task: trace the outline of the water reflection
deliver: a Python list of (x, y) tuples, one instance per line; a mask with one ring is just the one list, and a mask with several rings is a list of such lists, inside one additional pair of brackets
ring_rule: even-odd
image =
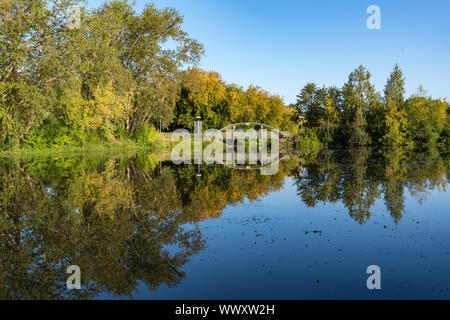
[[(226, 207), (241, 204), (244, 200), (257, 201), (269, 194), (282, 188), (287, 177), (294, 177), (299, 196), (307, 206), (313, 207), (320, 203), (343, 203), (354, 220), (362, 224), (370, 219), (372, 207), (377, 199), (383, 199), (387, 209), (396, 223), (400, 223), (405, 213), (405, 192), (408, 191), (420, 201), (425, 199), (427, 191), (447, 188), (449, 173), (447, 153), (431, 150), (421, 153), (406, 152), (401, 150), (379, 150), (357, 149), (337, 152), (325, 151), (318, 154), (292, 156), (281, 164), (279, 172), (273, 176), (261, 176), (258, 171), (240, 171), (221, 166), (201, 166), (201, 177), (196, 166), (174, 166), (167, 162), (161, 165), (156, 155), (141, 154), (130, 156), (103, 157), (99, 156), (66, 158), (4, 159), (0, 160), (0, 299), (63, 299), (94, 298), (102, 292), (119, 296), (131, 296), (141, 281), (151, 290), (156, 290), (162, 285), (176, 287), (187, 277), (182, 268), (191, 258), (207, 246), (198, 224), (207, 219), (220, 217)], [(66, 267), (77, 264), (82, 270), (83, 291), (67, 290), (65, 283), (67, 278)]]
[(396, 223), (400, 222), (404, 213), (405, 189), (420, 200), (426, 196), (426, 191), (436, 189), (445, 191), (449, 178), (449, 170), (447, 154), (435, 149), (427, 150), (423, 153), (407, 152), (401, 149), (379, 150), (373, 150), (362, 148), (358, 149), (336, 152), (323, 152), (307, 157), (306, 169), (297, 174), (295, 178), (299, 196), (307, 206), (314, 207), (319, 202), (328, 202), (335, 203), (341, 201), (348, 210), (349, 216), (362, 225), (371, 217), (371, 208), (377, 199), (382, 198), (388, 211)]

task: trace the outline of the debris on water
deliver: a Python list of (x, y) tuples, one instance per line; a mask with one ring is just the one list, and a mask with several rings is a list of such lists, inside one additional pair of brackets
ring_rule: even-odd
[(310, 232), (316, 234), (320, 234), (320, 236), (323, 232), (320, 230), (306, 231), (305, 229), (305, 235), (308, 235)]

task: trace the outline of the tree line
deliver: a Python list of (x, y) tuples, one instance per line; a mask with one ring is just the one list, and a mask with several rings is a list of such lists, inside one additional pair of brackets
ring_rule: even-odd
[[(300, 115), (305, 118), (305, 130), (298, 140), (326, 147), (335, 145), (348, 146), (386, 145), (392, 146), (448, 144), (450, 138), (448, 101), (427, 96), (423, 90), (406, 99), (402, 72), (397, 65), (388, 80), (383, 94), (378, 93), (370, 82), (371, 74), (362, 66), (350, 74), (348, 81), (342, 88), (320, 87), (310, 82), (302, 89), (295, 104), (286, 106), (282, 98), (255, 86), (243, 87), (223, 81), (218, 73), (201, 70), (197, 67), (204, 53), (204, 46), (182, 30), (183, 16), (173, 8), (158, 9), (150, 2), (138, 14), (129, 0), (111, 0), (94, 9), (86, 9), (80, 0), (5, 0), (0, 3), (0, 149), (9, 149), (18, 147), (47, 148), (107, 143), (152, 143), (158, 129), (169, 131), (180, 128), (192, 129), (195, 117), (201, 117), (206, 128), (220, 128), (235, 122), (261, 122), (297, 135), (301, 125)], [(69, 6), (78, 6), (80, 10), (80, 24), (75, 28), (68, 27), (66, 23), (70, 18)]]
[[(255, 120), (281, 127), (287, 124), (286, 109), (281, 98), (252, 86), (246, 90), (236, 85), (226, 84), (217, 73), (202, 71), (195, 67), (204, 53), (203, 45), (189, 36), (182, 28), (183, 16), (173, 8), (158, 9), (150, 2), (139, 14), (135, 11), (131, 2), (127, 0), (112, 0), (91, 11), (83, 7), (80, 0), (5, 0), (0, 3), (0, 142), (2, 150), (22, 145), (34, 147), (82, 146), (87, 143), (136, 141), (144, 143), (150, 141), (156, 128), (167, 130), (182, 127), (191, 128), (193, 119), (200, 115), (207, 126), (220, 128), (230, 122), (242, 120)], [(77, 5), (80, 9), (80, 25), (76, 28), (70, 28), (65, 24), (70, 18), (68, 8)]]
[(374, 85), (370, 82), (371, 74), (364, 66), (360, 66), (349, 75), (348, 80), (342, 88), (332, 87), (320, 87), (313, 83), (306, 84), (297, 97), (297, 102), (291, 106), (297, 110), (297, 115), (305, 117), (305, 139), (313, 140), (328, 148), (333, 145), (348, 146), (413, 146), (418, 147), (427, 145), (446, 144), (450, 143), (450, 112), (448, 100), (442, 99), (434, 99), (426, 93), (424, 89), (420, 86), (418, 93), (406, 98), (405, 89), (405, 81), (402, 70), (396, 65), (389, 77), (385, 86), (383, 94), (376, 91)]

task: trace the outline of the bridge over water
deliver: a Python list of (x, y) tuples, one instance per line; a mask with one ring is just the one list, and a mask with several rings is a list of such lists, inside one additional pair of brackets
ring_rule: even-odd
[(220, 131), (226, 131), (229, 129), (234, 129), (238, 127), (249, 126), (260, 127), (270, 129), (271, 131), (275, 131), (279, 133), (283, 138), (287, 138), (290, 137), (290, 133), (288, 132), (281, 131), (278, 129), (266, 124), (253, 122), (241, 122), (243, 123), (239, 123), (231, 124), (219, 130)]

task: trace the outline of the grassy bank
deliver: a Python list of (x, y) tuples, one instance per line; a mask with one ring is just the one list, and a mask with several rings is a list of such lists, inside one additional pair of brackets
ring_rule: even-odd
[(167, 139), (166, 134), (163, 134), (153, 142), (145, 144), (140, 144), (133, 141), (119, 142), (107, 142), (95, 144), (86, 144), (82, 146), (64, 146), (48, 148), (33, 148), (25, 146), (14, 148), (10, 150), (0, 151), (0, 157), (28, 157), (51, 156), (86, 154), (101, 154), (115, 153), (113, 154), (133, 153), (138, 151), (155, 152), (165, 152), (171, 150), (171, 143)]
[[(56, 146), (48, 148), (35, 148), (28, 146), (21, 146), (8, 150), (0, 151), (0, 157), (36, 157), (59, 156), (65, 156), (89, 154), (127, 154), (139, 152), (156, 153), (161, 154), (170, 153), (173, 147), (180, 142), (172, 142), (172, 133), (158, 133), (151, 142), (145, 143), (139, 143), (130, 139), (122, 141), (111, 142), (87, 143), (82, 146)], [(280, 143), (280, 149), (287, 150), (292, 149), (292, 141), (285, 143)], [(191, 142), (185, 141), (184, 143), (190, 144), (192, 149), (191, 152), (194, 153), (194, 147), (199, 143), (195, 141), (193, 136), (191, 136)], [(202, 141), (203, 148), (211, 144), (211, 142)], [(310, 149), (308, 144), (307, 148), (304, 146), (298, 146), (298, 149)], [(246, 141), (246, 146), (245, 150), (249, 151), (248, 141)], [(225, 152), (226, 145), (222, 144)], [(315, 145), (312, 149), (316, 150)]]

